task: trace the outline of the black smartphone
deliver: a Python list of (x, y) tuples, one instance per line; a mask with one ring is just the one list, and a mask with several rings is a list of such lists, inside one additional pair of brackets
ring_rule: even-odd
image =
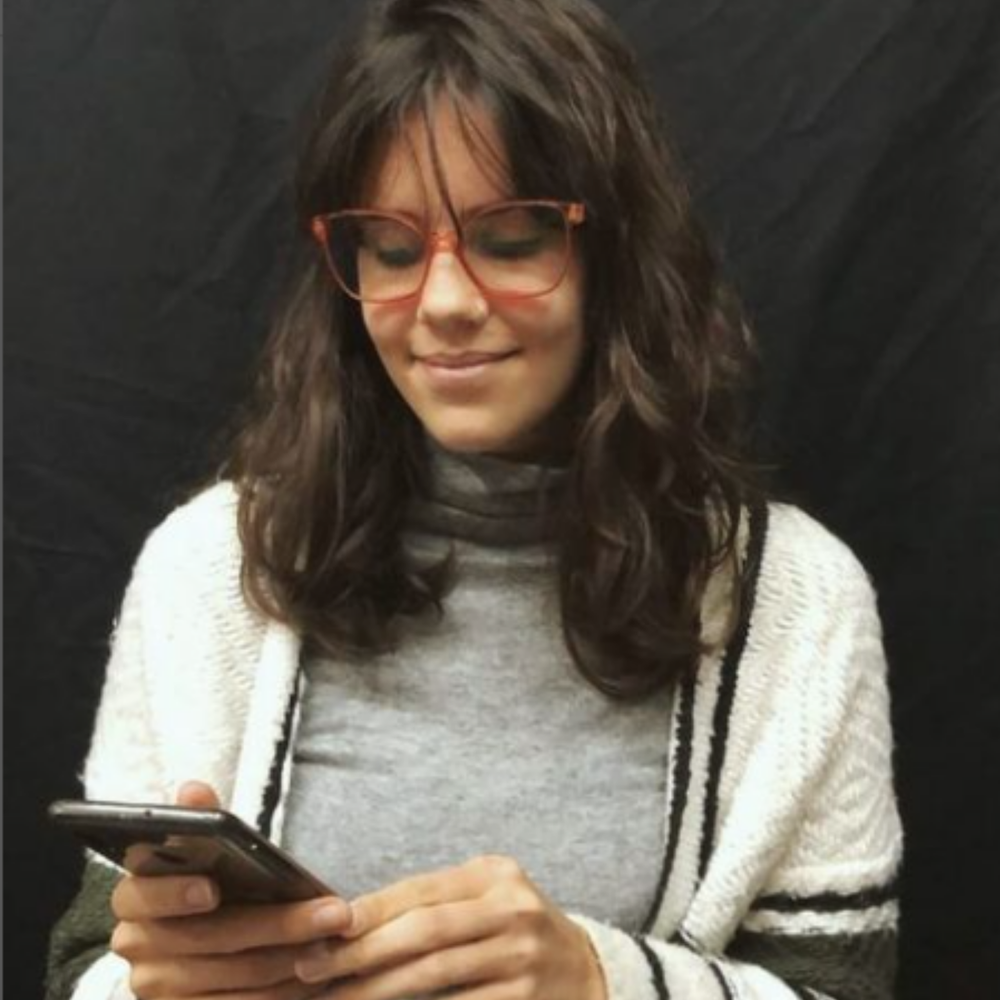
[(134, 875), (205, 874), (218, 883), (225, 902), (280, 902), (301, 901), (335, 893), (288, 854), (236, 816), (224, 810), (192, 808), (153, 804), (63, 800), (50, 804), (49, 816), (56, 824), (71, 831), (85, 845)]

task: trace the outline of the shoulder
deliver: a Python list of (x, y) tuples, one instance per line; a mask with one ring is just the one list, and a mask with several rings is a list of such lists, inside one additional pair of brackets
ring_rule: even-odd
[(870, 575), (849, 546), (821, 523), (797, 506), (770, 502), (757, 584), (757, 601), (761, 603), (780, 603), (788, 610), (801, 614), (811, 609), (833, 613), (837, 610), (875, 605), (875, 594)]
[(200, 617), (211, 609), (227, 608), (239, 610), (243, 603), (242, 588), (243, 559), (237, 519), (239, 500), (237, 490), (231, 482), (220, 482), (206, 489), (170, 513), (148, 536), (133, 569), (129, 590), (131, 598), (145, 608), (144, 615), (167, 614), (184, 608)]
[(774, 501), (744, 507), (737, 535), (737, 562), (729, 562), (708, 582), (703, 605), (704, 632), (710, 644), (723, 645), (732, 640), (733, 575), (736, 565), (744, 582), (739, 615), (743, 630), (748, 627), (758, 640), (776, 627), (784, 633), (793, 628), (801, 633), (812, 620), (817, 625), (837, 608), (860, 604), (874, 607), (875, 597), (869, 576), (849, 546), (825, 526), (796, 505)]
[(875, 589), (866, 570), (849, 546), (805, 511), (787, 504), (771, 503), (768, 512), (756, 575), (751, 579), (746, 627), (741, 633), (740, 672), (755, 695), (788, 720), (811, 720), (810, 726), (822, 717), (836, 729), (830, 720), (842, 711), (860, 687), (882, 686), (886, 668)]
[(231, 790), (240, 739), (259, 670), (269, 623), (244, 597), (242, 582), (242, 558), (237, 519), (238, 493), (230, 483), (211, 487), (176, 509), (149, 535), (136, 563), (114, 630), (106, 677), (85, 776), (89, 796), (151, 801), (170, 794), (179, 781), (197, 774), (212, 782), (226, 797)]
[(875, 591), (868, 574), (849, 546), (807, 513), (789, 504), (771, 503), (769, 508), (757, 574), (753, 579), (745, 628), (738, 634), (738, 698), (746, 727), (743, 748), (747, 754), (771, 730), (781, 744), (791, 739), (809, 765), (818, 767), (830, 749), (830, 741), (846, 727), (850, 713), (880, 711), (886, 702), (886, 664)]
[(231, 540), (235, 535), (239, 495), (234, 484), (229, 481), (219, 481), (203, 490), (173, 510), (154, 530), (149, 542), (165, 546), (173, 544), (219, 544)]
[(168, 571), (172, 568), (182, 569), (196, 567), (204, 571), (221, 570), (240, 564), (242, 557), (237, 520), (239, 497), (234, 484), (223, 480), (207, 488), (171, 512), (148, 536), (140, 556), (140, 566), (153, 570)]
[(769, 504), (766, 528), (740, 655), (740, 683), (754, 727), (766, 721), (781, 733), (797, 733), (796, 739), (819, 760), (825, 752), (825, 737), (842, 730), (851, 705), (882, 706), (885, 700), (886, 666), (876, 594), (866, 570), (847, 544), (808, 514), (792, 505)]

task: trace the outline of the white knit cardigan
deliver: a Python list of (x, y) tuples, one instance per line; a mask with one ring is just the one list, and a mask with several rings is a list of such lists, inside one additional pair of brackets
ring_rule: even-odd
[[(794, 986), (766, 967), (728, 955), (733, 938), (811, 945), (891, 936), (898, 920), (893, 885), (901, 854), (901, 832), (892, 788), (891, 739), (884, 659), (874, 596), (866, 575), (848, 549), (804, 513), (791, 506), (770, 504), (752, 605), (737, 654), (705, 656), (695, 681), (679, 691), (671, 723), (670, 767), (664, 803), (667, 833), (658, 903), (643, 935), (632, 935), (579, 914), (572, 915), (589, 933), (605, 973), (610, 1000), (783, 1000), (825, 996), (805, 978)], [(241, 591), (241, 550), (236, 528), (236, 496), (231, 484), (219, 484), (175, 512), (150, 536), (136, 565), (117, 626), (91, 748), (83, 775), (89, 799), (171, 802), (179, 783), (196, 778), (212, 784), (231, 810), (280, 839), (283, 794), (292, 755), (288, 752), (275, 798), (272, 768), (288, 738), (301, 647), (296, 633), (249, 608)], [(92, 965), (79, 982), (73, 1000), (129, 998), (126, 963), (109, 953)], [(271, 785), (275, 809), (264, 803)]]

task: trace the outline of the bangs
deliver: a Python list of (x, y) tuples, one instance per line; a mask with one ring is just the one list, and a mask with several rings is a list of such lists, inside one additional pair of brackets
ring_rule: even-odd
[[(478, 89), (462, 92), (453, 78), (448, 77), (435, 91), (427, 90), (420, 110), (436, 185), (453, 225), (460, 229), (461, 220), (449, 190), (444, 163), (441, 158), (437, 134), (440, 107), (445, 101), (453, 116), (466, 149), (487, 180), (508, 199), (522, 194), (514, 186), (509, 160), (510, 145), (505, 140), (495, 113)], [(484, 115), (493, 123), (492, 135), (481, 125)]]
[(418, 163), (417, 143), (425, 147), (431, 173), (429, 177), (420, 176), (425, 196), (430, 183), (439, 193), (446, 211), (457, 228), (460, 222), (460, 214), (449, 189), (446, 163), (440, 149), (439, 135), (442, 113), (448, 114), (456, 127), (467, 152), (488, 182), (508, 199), (522, 195), (515, 187), (504, 141), (496, 117), (478, 93), (460, 89), (450, 80), (429, 82), (416, 97), (399, 103), (380, 126), (375, 126), (376, 138), (359, 159), (353, 184), (348, 184), (349, 196), (358, 206), (368, 206), (374, 200), (374, 187), (394, 147), (404, 149), (411, 163)]
[(427, 39), (397, 38), (385, 41), (371, 56), (361, 79), (348, 69), (325, 95), (326, 106), (319, 111), (320, 125), (302, 160), (298, 181), (299, 209), (304, 220), (318, 213), (365, 205), (381, 166), (395, 144), (407, 147), (413, 157), (412, 125), (417, 121), (427, 142), (432, 178), (452, 219), (457, 222), (454, 204), (449, 192), (437, 137), (438, 119), (442, 106), (452, 114), (468, 151), (487, 179), (509, 197), (585, 201), (579, 182), (579, 165), (588, 159), (578, 140), (531, 91), (474, 65), (471, 54), (453, 46), (438, 47), (429, 55)]

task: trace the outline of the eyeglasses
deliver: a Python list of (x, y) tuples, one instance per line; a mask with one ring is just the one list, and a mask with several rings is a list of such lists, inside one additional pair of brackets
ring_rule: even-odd
[(536, 200), (505, 201), (485, 207), (462, 222), (458, 231), (426, 231), (404, 216), (393, 213), (352, 209), (316, 216), (311, 221), (311, 232), (325, 255), (330, 272), (343, 291), (356, 300), (372, 303), (396, 302), (415, 297), (422, 291), (434, 253), (445, 251), (455, 254), (482, 293), (494, 299), (522, 299), (542, 296), (555, 289), (565, 277), (570, 259), (572, 229), (585, 221), (584, 204)]

